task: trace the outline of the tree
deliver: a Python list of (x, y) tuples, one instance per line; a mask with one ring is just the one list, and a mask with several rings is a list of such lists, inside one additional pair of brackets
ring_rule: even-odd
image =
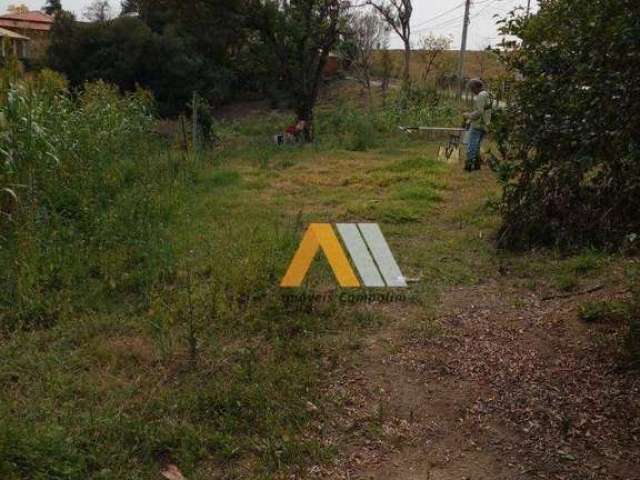
[(422, 73), (421, 71), (422, 80), (426, 82), (432, 70), (438, 66), (438, 62), (444, 52), (450, 48), (452, 42), (451, 38), (443, 36), (436, 36), (430, 33), (421, 38), (419, 43), (420, 51), (420, 55), (422, 62)]
[(386, 104), (390, 82), (393, 72), (393, 64), (389, 50), (389, 42), (388, 29), (384, 35), (380, 46), (381, 54), (380, 64), (381, 84), (381, 89), (383, 108)]
[(503, 223), (499, 239), (503, 246), (520, 247), (542, 244), (571, 248), (587, 245), (615, 248), (634, 242), (640, 232), (640, 142), (640, 81), (640, 62), (630, 60), (640, 57), (640, 3), (626, 0), (556, 0), (541, 2), (539, 12), (529, 17), (513, 14), (503, 22), (502, 32), (512, 39), (502, 45), (509, 49), (500, 55), (513, 74), (522, 79), (515, 83), (513, 103), (505, 113), (498, 116), (494, 129), (503, 157), (498, 167), (503, 189), (501, 208)]
[(121, 1), (121, 14), (138, 13), (140, 13), (140, 8), (139, 1), (137, 0), (125, 0)]
[(386, 23), (396, 32), (403, 42), (404, 48), (403, 88), (407, 88), (410, 84), (411, 46), (411, 25), (410, 25), (413, 9), (411, 0), (367, 0), (367, 4), (372, 6), (381, 16)]
[[(248, 25), (249, 19), (258, 14), (259, 10), (250, 8), (252, 0), (136, 0), (139, 17), (154, 33), (162, 38), (165, 46), (176, 53), (176, 57), (166, 57), (163, 70), (171, 70), (170, 81), (164, 81), (158, 74), (155, 81), (167, 95), (174, 112), (184, 108), (195, 92), (209, 103), (215, 105), (233, 98), (233, 95), (241, 95), (247, 76), (257, 75), (253, 71), (247, 70), (242, 57), (250, 47), (257, 43), (256, 34), (249, 38)], [(185, 79), (179, 84), (174, 84), (172, 79), (182, 78), (183, 71)]]
[(49, 15), (54, 15), (62, 11), (62, 7), (61, 0), (47, 0), (47, 2), (43, 8), (44, 12)]
[(252, 8), (258, 13), (254, 17), (254, 24), (262, 39), (262, 44), (265, 48), (263, 59), (272, 70), (275, 66), (274, 75), (291, 97), (298, 121), (304, 122), (304, 139), (309, 142), (313, 140), (313, 114), (318, 95), (324, 69), (329, 54), (336, 44), (341, 28), (343, 5), (342, 0), (256, 0)]
[(373, 56), (374, 50), (380, 47), (386, 33), (385, 24), (376, 13), (368, 12), (362, 13), (358, 12), (349, 18), (349, 23), (346, 35), (349, 47), (344, 50), (344, 57), (349, 62), (352, 72), (356, 78), (363, 86), (367, 90), (368, 100), (370, 100), (371, 88), (371, 71), (373, 64)]
[(94, 0), (91, 4), (84, 9), (83, 14), (86, 19), (90, 21), (97, 22), (105, 22), (111, 19), (111, 8), (108, 0)]
[(65, 74), (73, 87), (80, 88), (88, 80), (101, 79), (116, 84), (123, 90), (133, 90), (139, 85), (151, 90), (156, 98), (161, 115), (174, 116), (186, 110), (195, 92), (209, 104), (219, 104), (230, 99), (240, 88), (234, 62), (235, 52), (244, 41), (242, 36), (243, 22), (238, 22), (241, 0), (164, 0), (138, 1), (140, 18), (121, 16), (107, 22), (79, 23), (70, 14), (63, 12), (57, 16), (50, 34), (48, 61), (50, 67)]
[(77, 57), (81, 57), (82, 53), (78, 47), (78, 30), (76, 26), (76, 17), (71, 13), (66, 11), (62, 11), (56, 16), (49, 35), (49, 44), (47, 52), (48, 62), (49, 67), (65, 74), (72, 84), (79, 84), (85, 80), (82, 78), (75, 82), (74, 81), (78, 76), (82, 76), (81, 72), (80, 64), (76, 64)]

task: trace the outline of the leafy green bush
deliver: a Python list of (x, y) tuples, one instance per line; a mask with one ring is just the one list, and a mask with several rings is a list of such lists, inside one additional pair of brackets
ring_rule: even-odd
[(354, 117), (350, 131), (347, 137), (346, 147), (348, 150), (359, 151), (365, 151), (374, 145), (376, 138), (376, 133), (372, 122), (367, 117)]
[(523, 79), (515, 85), (513, 102), (507, 111), (496, 119), (495, 132), (503, 157), (499, 170), (504, 191), (502, 205), (503, 226), (499, 236), (502, 246), (527, 247), (532, 244), (556, 245), (567, 248), (583, 245), (594, 245), (615, 248), (621, 246), (630, 235), (640, 233), (640, 216), (636, 213), (640, 200), (640, 147), (637, 130), (640, 119), (640, 64), (635, 60), (640, 54), (639, 3), (625, 0), (560, 0), (541, 3), (539, 13), (530, 17), (512, 17), (504, 21), (503, 32), (521, 38), (521, 43), (501, 55), (508, 66)]
[(350, 150), (357, 151), (364, 151), (374, 146), (377, 136), (384, 132), (374, 125), (374, 113), (364, 111), (346, 103), (339, 103), (335, 108), (328, 110), (318, 112), (316, 124), (317, 137), (321, 143), (326, 145), (337, 144), (337, 146)]

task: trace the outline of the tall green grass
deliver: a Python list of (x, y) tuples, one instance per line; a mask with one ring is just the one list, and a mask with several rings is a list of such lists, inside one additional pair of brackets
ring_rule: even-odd
[(150, 286), (171, 267), (171, 254), (163, 235), (175, 185), (183, 180), (185, 163), (161, 152), (161, 146), (151, 136), (153, 100), (143, 91), (123, 96), (113, 87), (100, 82), (87, 85), (77, 97), (68, 94), (64, 80), (52, 72), (45, 71), (33, 77), (5, 82), (1, 94), (0, 115), (2, 121), (0, 135), (0, 329), (8, 329), (50, 326), (61, 317), (79, 310), (95, 309), (105, 299), (118, 302), (143, 300)]
[(355, 151), (363, 151), (386, 144), (395, 137), (399, 137), (398, 126), (456, 126), (458, 107), (451, 99), (440, 96), (437, 91), (428, 88), (414, 87), (410, 92), (398, 91), (392, 92), (385, 105), (372, 106), (366, 109), (347, 100), (341, 102), (327, 109), (320, 108), (317, 117), (317, 135), (321, 145), (335, 146)]

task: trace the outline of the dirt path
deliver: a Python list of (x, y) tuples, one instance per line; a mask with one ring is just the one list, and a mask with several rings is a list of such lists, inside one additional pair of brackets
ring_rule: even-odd
[[(473, 479), (640, 479), (640, 380), (637, 374), (618, 372), (616, 349), (624, 328), (617, 324), (588, 329), (576, 319), (576, 306), (587, 298), (618, 296), (613, 287), (590, 294), (545, 301), (541, 292), (517, 286), (520, 273), (511, 273), (508, 263), (474, 286), (451, 287), (442, 291), (435, 318), (417, 322), (424, 315), (419, 306), (384, 307), (387, 320), (380, 329), (370, 332), (356, 353), (335, 372), (324, 396), (332, 403), (327, 419), (317, 421), (318, 439), (339, 449), (338, 460), (330, 467), (314, 466), (310, 473), (315, 478), (424, 480)], [(459, 175), (442, 211), (433, 220), (443, 235), (460, 228), (455, 219), (471, 197), (477, 199), (482, 189), (482, 182), (469, 183)]]

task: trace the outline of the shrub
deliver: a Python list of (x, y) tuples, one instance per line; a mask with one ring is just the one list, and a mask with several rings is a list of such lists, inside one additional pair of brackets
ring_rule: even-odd
[(496, 119), (496, 133), (504, 158), (499, 168), (503, 189), (502, 211), (503, 223), (499, 239), (502, 246), (525, 247), (534, 244), (556, 245), (569, 249), (583, 244), (618, 248), (629, 235), (640, 233), (640, 216), (636, 213), (640, 200), (640, 147), (636, 128), (640, 121), (640, 82), (640, 64), (632, 59), (640, 56), (640, 25), (636, 20), (640, 14), (640, 3), (623, 0), (561, 0), (542, 3), (538, 13), (530, 17), (511, 17), (505, 21), (502, 32), (522, 38), (522, 43), (501, 56), (509, 67), (523, 78), (514, 88), (513, 103), (507, 111)]
[(376, 136), (375, 131), (370, 119), (362, 117), (355, 117), (347, 139), (347, 149), (355, 151), (366, 151), (374, 144)]
[(339, 146), (349, 150), (358, 151), (365, 151), (373, 146), (378, 135), (382, 133), (381, 129), (374, 126), (374, 114), (370, 112), (365, 112), (355, 108), (345, 103), (341, 103), (336, 106), (336, 108), (329, 111), (319, 113), (316, 127), (320, 141), (324, 143), (331, 142), (330, 137), (336, 138)]

